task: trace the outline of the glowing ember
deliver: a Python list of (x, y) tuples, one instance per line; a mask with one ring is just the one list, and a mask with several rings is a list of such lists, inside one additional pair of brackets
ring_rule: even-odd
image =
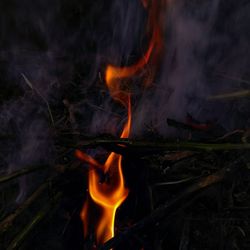
[[(84, 225), (84, 234), (86, 238), (88, 233), (89, 223), (90, 199), (101, 209), (101, 214), (96, 224), (95, 232), (97, 244), (102, 244), (114, 236), (114, 227), (116, 211), (117, 209), (127, 197), (128, 191), (125, 186), (122, 170), (122, 156), (113, 152), (110, 153), (106, 161), (103, 165), (98, 162), (94, 159), (79, 150), (76, 151), (76, 156), (83, 161), (89, 163), (90, 167), (88, 178), (89, 195), (88, 199), (85, 203), (81, 213), (81, 217)], [(113, 99), (119, 102), (127, 109), (128, 113), (127, 121), (119, 138), (128, 138), (130, 133), (131, 125), (131, 96), (128, 87), (122, 79), (129, 79), (145, 69), (145, 67), (150, 65), (151, 71), (155, 69), (156, 63), (159, 59), (163, 46), (162, 32), (160, 24), (161, 20), (160, 15), (165, 0), (149, 1), (143, 0), (143, 6), (149, 10), (149, 19), (147, 28), (151, 38), (149, 42), (148, 48), (142, 58), (138, 60), (138, 62), (133, 65), (125, 67), (118, 67), (110, 65), (107, 66), (105, 77), (106, 84)], [(153, 73), (150, 78), (148, 74), (143, 80), (145, 87), (151, 82)], [(103, 182), (100, 182), (101, 174), (107, 176)]]

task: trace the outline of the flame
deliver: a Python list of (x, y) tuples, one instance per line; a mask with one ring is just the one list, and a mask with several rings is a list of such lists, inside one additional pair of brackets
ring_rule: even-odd
[[(101, 209), (101, 217), (98, 221), (96, 227), (96, 238), (97, 244), (101, 244), (105, 242), (114, 236), (114, 232), (115, 216), (117, 208), (119, 207), (126, 198), (128, 194), (128, 190), (125, 188), (125, 184), (123, 175), (122, 170), (122, 156), (113, 152), (109, 155), (106, 161), (103, 165), (98, 162), (94, 159), (80, 150), (76, 150), (76, 156), (83, 161), (88, 162), (91, 167), (88, 178), (89, 182), (88, 184), (90, 197)], [(128, 111), (128, 118), (126, 123), (121, 134), (120, 138), (128, 138), (130, 133), (131, 123), (131, 105), (130, 96), (128, 95), (127, 103)], [(88, 230), (88, 224), (89, 204), (88, 200), (84, 205), (81, 213), (81, 217), (84, 222), (84, 235), (86, 238)], [(97, 170), (102, 170), (104, 174), (108, 174), (110, 178), (109, 182), (106, 181), (102, 183), (100, 181), (100, 171), (98, 172)]]
[[(165, 0), (157, 0), (147, 1), (143, 0), (143, 5), (149, 9), (149, 19), (148, 23), (147, 28), (151, 34), (151, 38), (149, 43), (148, 48), (144, 54), (141, 59), (133, 65), (124, 67), (120, 67), (109, 65), (106, 70), (106, 74), (105, 79), (111, 95), (114, 99), (121, 102), (126, 107), (127, 91), (121, 88), (121, 80), (125, 78), (130, 78), (134, 76), (145, 68), (149, 64), (154, 69), (160, 59), (164, 46), (163, 38), (161, 9), (165, 6)], [(149, 78), (148, 74), (144, 80), (144, 85), (147, 87), (154, 76), (154, 71)]]
[[(91, 199), (101, 208), (102, 212), (101, 217), (96, 226), (96, 231), (97, 243), (101, 244), (105, 242), (114, 236), (114, 232), (115, 216), (117, 208), (119, 207), (126, 198), (128, 194), (128, 191), (125, 187), (124, 179), (122, 171), (122, 156), (113, 152), (109, 155), (105, 163), (102, 165), (95, 160), (91, 157), (80, 150), (76, 150), (76, 156), (83, 161), (88, 162), (92, 166), (97, 167), (89, 172), (88, 180), (89, 192)], [(126, 138), (130, 135), (131, 119), (131, 110), (130, 97), (128, 100), (128, 119), (121, 134), (120, 138)], [(81, 217), (84, 222), (84, 231), (85, 237), (87, 236), (88, 212), (89, 208), (89, 202), (87, 201), (84, 205), (81, 213)], [(110, 180), (109, 182), (100, 183), (100, 176), (96, 168), (103, 170), (104, 174), (109, 174)]]
[[(101, 164), (91, 157), (78, 149), (76, 152), (76, 156), (83, 161), (89, 163), (90, 169), (88, 176), (88, 182), (89, 196), (82, 209), (81, 216), (84, 226), (84, 236), (86, 237), (88, 233), (90, 216), (90, 199), (101, 209), (100, 219), (99, 217), (97, 221), (95, 231), (97, 244), (102, 244), (114, 236), (114, 231), (115, 217), (117, 209), (127, 197), (129, 192), (125, 185), (122, 169), (122, 156), (113, 152), (110, 153), (105, 163)], [(132, 118), (131, 105), (131, 96), (128, 81), (125, 79), (130, 79), (139, 73), (148, 72), (141, 77), (145, 87), (146, 87), (151, 83), (163, 50), (163, 39), (161, 23), (162, 11), (166, 0), (142, 0), (142, 4), (148, 11), (148, 18), (147, 31), (150, 38), (147, 50), (139, 60), (132, 65), (124, 67), (119, 67), (112, 65), (107, 66), (105, 74), (105, 81), (112, 98), (120, 103), (126, 108), (128, 113), (126, 122), (121, 133), (120, 138), (128, 138), (130, 134)], [(100, 174), (108, 176), (108, 180), (106, 179), (100, 183)]]
[[(101, 164), (90, 156), (79, 150), (76, 150), (76, 156), (83, 161), (89, 163), (91, 169), (88, 176), (89, 183), (88, 184), (90, 197), (101, 209), (101, 217), (98, 221), (96, 227), (96, 238), (97, 244), (101, 244), (105, 242), (114, 236), (114, 232), (115, 216), (117, 208), (119, 207), (126, 198), (128, 194), (128, 190), (125, 188), (125, 184), (123, 175), (122, 170), (122, 156), (113, 152), (109, 155), (106, 161), (103, 165)], [(131, 105), (130, 96), (128, 95), (127, 103), (128, 111), (128, 118), (126, 123), (121, 134), (120, 138), (128, 138), (130, 133), (131, 123)], [(88, 216), (89, 214), (89, 199), (85, 203), (81, 212), (81, 217), (84, 222), (84, 236), (86, 237), (88, 232), (88, 228), (89, 220)], [(110, 181), (101, 183), (100, 180), (100, 169), (104, 174), (108, 174), (110, 178)]]
[[(100, 206), (102, 214), (96, 226), (96, 235), (98, 244), (103, 243), (114, 236), (114, 227), (116, 210), (122, 203), (126, 198), (128, 194), (128, 190), (126, 189), (122, 172), (122, 156), (118, 154), (112, 152), (108, 158), (103, 166), (104, 170), (108, 171), (110, 178), (110, 182), (106, 182), (100, 183), (100, 177), (97, 171), (89, 171), (89, 193), (91, 198), (96, 204)], [(84, 206), (82, 211), (81, 216), (84, 221), (85, 237), (87, 229), (86, 227), (88, 216), (88, 202), (86, 202)], [(89, 156), (81, 152), (82, 158), (86, 157), (86, 160)]]

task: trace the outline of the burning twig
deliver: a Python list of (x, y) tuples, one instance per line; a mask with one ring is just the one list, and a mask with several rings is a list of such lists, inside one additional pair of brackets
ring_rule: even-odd
[(103, 166), (100, 163), (90, 156), (84, 153), (79, 150), (76, 150), (75, 153), (76, 157), (84, 162), (90, 163), (88, 164), (93, 167), (93, 166), (102, 171), (103, 170)]

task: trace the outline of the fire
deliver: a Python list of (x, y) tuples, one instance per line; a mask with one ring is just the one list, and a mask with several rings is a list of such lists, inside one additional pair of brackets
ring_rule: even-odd
[(148, 48), (141, 59), (133, 65), (125, 67), (118, 67), (111, 65), (108, 66), (106, 70), (106, 75), (105, 79), (111, 95), (114, 99), (120, 101), (124, 105), (126, 105), (126, 90), (121, 90), (121, 84), (119, 84), (121, 80), (126, 78), (130, 78), (139, 73), (140, 71), (145, 70), (145, 66), (150, 66), (151, 70), (151, 77), (148, 73), (144, 79), (144, 85), (147, 87), (154, 77), (155, 69), (161, 57), (164, 46), (163, 38), (162, 23), (162, 9), (164, 9), (165, 3), (166, 0), (150, 0), (152, 1), (143, 0), (143, 6), (149, 9), (149, 18), (147, 27), (148, 33), (150, 33), (151, 38), (149, 43)]
[[(125, 185), (122, 169), (122, 156), (113, 152), (110, 153), (105, 163), (101, 164), (88, 155), (78, 150), (76, 152), (76, 156), (83, 161), (88, 163), (90, 166), (88, 177), (88, 183), (89, 195), (88, 199), (85, 203), (81, 212), (81, 216), (84, 226), (84, 235), (87, 236), (88, 232), (90, 207), (91, 207), (90, 200), (96, 204), (101, 210), (101, 214), (95, 226), (96, 226), (95, 231), (97, 244), (102, 244), (114, 236), (114, 231), (115, 217), (117, 209), (127, 197), (129, 192)], [(132, 118), (131, 103), (131, 95), (128, 84), (126, 80), (130, 79), (147, 68), (151, 68), (151, 74), (144, 75), (142, 79), (145, 87), (151, 82), (155, 69), (163, 48), (163, 39), (161, 25), (161, 11), (165, 0), (143, 0), (142, 2), (144, 7), (148, 10), (148, 20), (147, 31), (150, 37), (148, 47), (143, 56), (133, 65), (124, 67), (119, 67), (111, 65), (107, 66), (105, 74), (105, 80), (111, 96), (114, 100), (119, 102), (126, 108), (128, 113), (126, 122), (121, 133), (120, 138), (128, 138), (130, 134)], [(106, 176), (105, 180), (101, 182), (100, 179), (101, 174)]]
[[(102, 165), (88, 155), (84, 153), (79, 150), (76, 151), (76, 156), (80, 159), (90, 164), (92, 168), (89, 172), (88, 180), (89, 192), (91, 199), (101, 208), (102, 212), (101, 219), (97, 222), (96, 228), (97, 244), (103, 243), (114, 236), (114, 227), (116, 210), (122, 203), (126, 198), (128, 194), (128, 191), (125, 187), (124, 179), (122, 171), (122, 156), (113, 152), (109, 155), (105, 163)], [(121, 134), (120, 138), (126, 138), (130, 135), (131, 119), (131, 111), (130, 96), (128, 99), (128, 119)], [(86, 237), (87, 230), (88, 210), (89, 203), (86, 202), (81, 213), (81, 216), (84, 222), (84, 232)], [(106, 181), (102, 183), (100, 181), (100, 171), (97, 170), (102, 170), (104, 174), (108, 174), (110, 178), (109, 182)]]
[[(84, 153), (77, 149), (76, 156), (80, 159), (89, 163), (93, 168), (89, 172), (88, 180), (89, 192), (91, 199), (101, 208), (102, 212), (101, 218), (98, 222), (96, 226), (96, 231), (97, 243), (99, 244), (103, 243), (114, 236), (114, 227), (116, 210), (122, 203), (126, 198), (128, 194), (128, 191), (125, 187), (124, 179), (122, 171), (122, 156), (113, 152), (109, 155), (105, 163), (102, 165), (88, 155)], [(128, 119), (121, 134), (120, 138), (126, 138), (130, 135), (131, 119), (131, 111), (130, 96), (128, 99)], [(84, 229), (85, 237), (87, 234), (87, 227), (89, 204), (86, 202), (81, 213), (81, 216), (84, 222)], [(109, 182), (100, 183), (100, 171), (98, 172), (97, 170), (102, 170), (104, 174), (108, 174), (110, 178)]]
[[(100, 183), (100, 177), (97, 171), (89, 171), (89, 193), (92, 200), (101, 208), (102, 212), (101, 217), (96, 226), (96, 235), (98, 244), (103, 243), (114, 236), (114, 227), (116, 210), (126, 198), (128, 194), (128, 191), (125, 187), (124, 180), (122, 172), (122, 165), (121, 167), (122, 156), (112, 152), (109, 156), (103, 167), (109, 171), (110, 177), (110, 183), (106, 182)], [(85, 237), (87, 229), (86, 224), (88, 213), (88, 202), (84, 205), (81, 216), (84, 221)], [(85, 154), (81, 152), (82, 156), (85, 156)]]

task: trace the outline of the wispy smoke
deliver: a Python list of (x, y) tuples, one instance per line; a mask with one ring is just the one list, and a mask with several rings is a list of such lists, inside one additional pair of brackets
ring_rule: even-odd
[[(11, 6), (0, 3), (2, 11), (0, 19), (0, 61), (3, 87), (14, 89), (18, 96), (6, 98), (0, 108), (0, 126), (2, 133), (15, 134), (16, 138), (13, 142), (8, 142), (4, 150), (4, 161), (0, 168), (10, 171), (32, 164), (53, 161), (53, 157), (49, 157), (48, 149), (54, 147), (50, 134), (50, 121), (47, 108), (42, 99), (34, 93), (24, 80), (21, 74), (24, 74), (54, 109), (70, 109), (70, 117), (71, 129), (83, 128), (88, 134), (109, 133), (115, 134), (126, 118), (126, 111), (112, 101), (105, 86), (104, 73), (106, 65), (110, 63), (119, 66), (132, 64), (142, 55), (147, 45), (147, 39), (145, 27), (147, 20), (147, 11), (139, 0), (87, 1), (39, 1), (13, 1)], [(248, 1), (220, 0), (190, 1), (186, 0), (169, 1), (165, 19), (165, 48), (162, 65), (152, 86), (144, 91), (139, 87), (135, 87), (135, 93), (133, 113), (133, 135), (143, 135), (151, 124), (161, 135), (168, 136), (175, 132), (168, 127), (166, 121), (168, 117), (184, 121), (188, 112), (200, 121), (212, 120), (217, 122), (228, 130), (249, 125), (249, 101), (208, 101), (207, 96), (249, 87), (249, 85), (221, 77), (219, 74), (229, 75), (241, 78), (249, 78), (250, 52), (250, 5)], [(28, 191), (23, 188), (18, 197), (19, 202)], [(30, 181), (22, 179), (21, 186), (29, 185)], [(75, 90), (82, 99), (74, 99)], [(40, 182), (36, 176), (31, 176), (35, 181)], [(81, 119), (77, 119), (77, 115), (81, 115)]]
[[(247, 107), (239, 109), (239, 101), (208, 101), (207, 98), (211, 95), (228, 92), (243, 88), (242, 84), (222, 78), (219, 74), (232, 75), (241, 78), (249, 72), (249, 25), (249, 5), (243, 1), (236, 4), (231, 1), (224, 1), (216, 0), (199, 2), (179, 0), (170, 2), (166, 13), (165, 36), (165, 47), (164, 58), (161, 69), (157, 74), (153, 87), (140, 94), (141, 98), (136, 100), (133, 116), (133, 135), (142, 135), (147, 130), (147, 126), (152, 124), (161, 135), (171, 135), (176, 136), (175, 132), (167, 126), (166, 119), (170, 117), (184, 122), (188, 113), (199, 120), (215, 122), (229, 130), (240, 127), (245, 127), (247, 114), (242, 114), (242, 110), (246, 111)], [(115, 35), (119, 34), (120, 38), (115, 40), (117, 46), (123, 44), (127, 50), (122, 47), (116, 53), (121, 55), (120, 62), (117, 56), (113, 56), (113, 62), (118, 65), (130, 62), (122, 59), (136, 54), (136, 48), (142, 51), (143, 36), (145, 36), (145, 22), (139, 22), (138, 19), (144, 20), (145, 14), (141, 5), (136, 1), (127, 5), (124, 1), (115, 1), (114, 10), (119, 2), (120, 20), (113, 23)], [(249, 106), (248, 102), (241, 102), (244, 107)], [(121, 27), (118, 34), (116, 27)], [(108, 59), (112, 61), (112, 53)], [(127, 25), (132, 21), (134, 25)], [(116, 47), (111, 43), (112, 48)], [(94, 123), (99, 119), (95, 118)]]

